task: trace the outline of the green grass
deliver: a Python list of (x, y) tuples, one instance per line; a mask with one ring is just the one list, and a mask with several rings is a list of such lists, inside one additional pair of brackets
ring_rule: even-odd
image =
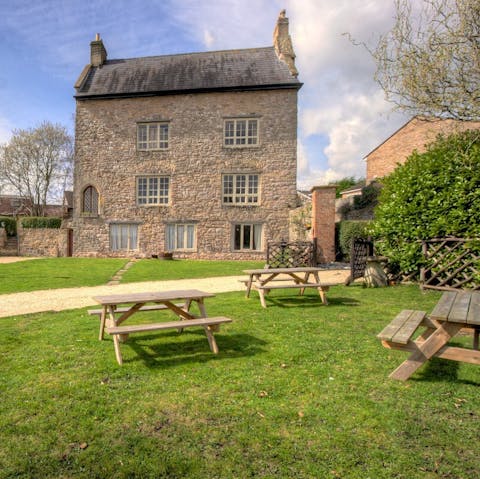
[(107, 283), (115, 272), (122, 268), (129, 260), (123, 259), (72, 258), (45, 258), (5, 264), (0, 264), (0, 294), (48, 289), (101, 285)]
[(122, 283), (145, 281), (167, 280), (193, 278), (242, 275), (244, 269), (252, 269), (259, 268), (264, 266), (264, 262), (252, 261), (217, 261), (195, 260), (169, 260), (147, 259), (136, 262), (122, 277)]
[[(0, 294), (48, 289), (103, 285), (107, 283), (117, 271), (127, 263), (129, 259), (93, 258), (45, 258), (5, 264), (0, 264)], [(128, 270), (124, 274), (122, 278), (123, 283), (142, 281), (167, 280), (221, 276), (242, 275), (244, 269), (263, 267), (263, 263), (251, 261), (208, 261), (182, 260), (164, 261), (147, 259), (138, 261)]]
[[(124, 366), (116, 364), (112, 340), (98, 341), (98, 321), (81, 310), (3, 318), (0, 323), (0, 478), (356, 478), (360, 479), (469, 478), (479, 477), (480, 457), (477, 450), (480, 409), (479, 397), (480, 373), (478, 366), (432, 359), (406, 382), (391, 381), (387, 375), (406, 357), (405, 353), (384, 349), (375, 336), (402, 308), (432, 309), (440, 293), (422, 293), (414, 286), (377, 289), (338, 286), (330, 289), (328, 306), (321, 306), (317, 295), (309, 291), (304, 298), (276, 291), (269, 296), (267, 310), (261, 308), (255, 292), (249, 300), (240, 292), (219, 295), (206, 301), (208, 314), (232, 316), (234, 322), (223, 326), (216, 336), (221, 353), (212, 356), (202, 330), (133, 335), (122, 347)], [(155, 314), (145, 313), (144, 319), (153, 319)], [(460, 337), (460, 344), (472, 339)]]

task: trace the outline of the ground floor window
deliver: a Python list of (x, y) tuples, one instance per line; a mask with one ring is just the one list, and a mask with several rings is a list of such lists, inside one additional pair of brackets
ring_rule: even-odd
[(262, 224), (235, 224), (233, 227), (233, 247), (235, 251), (248, 250), (262, 250)]
[(110, 226), (110, 247), (111, 251), (130, 250), (138, 250), (138, 224), (124, 223), (111, 223)]
[(194, 250), (196, 247), (196, 229), (195, 224), (181, 223), (176, 223), (166, 225), (166, 247), (167, 251), (184, 250)]
[(82, 213), (86, 213), (92, 215), (98, 215), (98, 200), (99, 198), (97, 190), (92, 186), (89, 186), (84, 189), (83, 193), (82, 204)]

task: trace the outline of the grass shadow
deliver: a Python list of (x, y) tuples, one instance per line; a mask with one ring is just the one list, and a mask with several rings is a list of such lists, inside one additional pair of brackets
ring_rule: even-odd
[[(322, 307), (324, 306), (319, 297), (313, 296), (266, 296), (266, 301), (267, 307), (270, 305), (282, 308), (311, 308)], [(327, 297), (328, 303), (325, 307), (336, 306), (356, 306), (361, 302), (353, 298), (331, 297), (333, 298)]]
[(124, 351), (129, 346), (135, 353), (135, 357), (124, 359), (124, 363), (143, 361), (147, 367), (169, 367), (191, 363), (203, 363), (220, 359), (245, 357), (260, 354), (265, 351), (263, 347), (268, 342), (248, 334), (216, 334), (215, 339), (219, 349), (218, 355), (213, 354), (209, 347), (208, 341), (203, 331), (184, 331), (181, 335), (199, 336), (195, 339), (178, 341), (178, 333), (172, 332), (162, 336), (166, 338), (172, 338), (171, 342), (158, 343), (158, 335), (147, 335), (131, 337), (121, 346)]
[(413, 381), (424, 382), (435, 382), (452, 381), (464, 384), (479, 386), (480, 382), (462, 379), (458, 377), (461, 364), (456, 361), (448, 360), (434, 357), (429, 360), (417, 373), (415, 377), (409, 379)]

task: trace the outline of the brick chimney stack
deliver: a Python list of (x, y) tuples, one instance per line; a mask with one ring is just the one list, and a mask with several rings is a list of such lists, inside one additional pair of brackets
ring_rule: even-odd
[(298, 77), (298, 71), (295, 66), (295, 55), (290, 35), (289, 34), (289, 21), (286, 15), (286, 11), (282, 10), (279, 15), (273, 35), (273, 43), (278, 57), (287, 64), (291, 73), (294, 77)]
[(103, 42), (100, 37), (101, 36), (97, 32), (95, 40), (90, 43), (91, 49), (91, 57), (90, 64), (94, 67), (98, 67), (104, 64), (107, 58), (107, 52), (104, 46)]

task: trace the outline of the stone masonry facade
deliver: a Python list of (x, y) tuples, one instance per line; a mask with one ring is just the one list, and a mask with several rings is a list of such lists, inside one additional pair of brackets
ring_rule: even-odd
[[(73, 238), (74, 256), (135, 256), (146, 257), (166, 251), (165, 224), (179, 222), (196, 224), (196, 247), (194, 251), (174, 252), (177, 257), (229, 259), (264, 258), (267, 240), (276, 241), (288, 238), (288, 213), (296, 202), (296, 158), (297, 90), (286, 90), (171, 95), (141, 98), (108, 99), (77, 101), (76, 120), (76, 152), (75, 157)], [(256, 206), (231, 206), (222, 204), (222, 174), (258, 173), (260, 184), (260, 204)], [(245, 116), (259, 118), (259, 145), (255, 147), (231, 148), (223, 147), (223, 127), (225, 118)], [(136, 176), (165, 175), (170, 179), (170, 196), (168, 205), (156, 206), (136, 205)], [(165, 151), (137, 151), (137, 123), (168, 120), (170, 129), (169, 148)], [(109, 245), (109, 225), (113, 222), (138, 223), (138, 250), (112, 252)], [(233, 251), (232, 238), (232, 226), (239, 223), (262, 224), (262, 248), (258, 251)], [(99, 215), (82, 214), (82, 193), (88, 185), (94, 186), (99, 194)]]
[(272, 47), (114, 60), (107, 60), (107, 52), (99, 35), (91, 44), (90, 64), (85, 67), (76, 83), (76, 117), (73, 216), (68, 226), (73, 229), (73, 256), (151, 257), (172, 251), (173, 256), (203, 259), (264, 259), (267, 241), (289, 240), (289, 211), (296, 206), (297, 96), (302, 84), (298, 81), (294, 52), (288, 30), (288, 20), (282, 10), (275, 26)]

